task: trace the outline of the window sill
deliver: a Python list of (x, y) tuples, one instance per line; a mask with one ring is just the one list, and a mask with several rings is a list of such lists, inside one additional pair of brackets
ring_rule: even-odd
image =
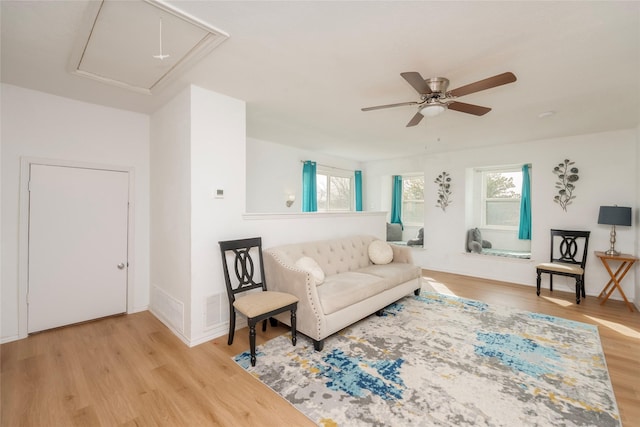
[(408, 245), (406, 241), (387, 241), (388, 244), (393, 244), (399, 246), (407, 247), (412, 249), (416, 249), (423, 250), (425, 246), (421, 245)]
[(316, 218), (331, 218), (342, 217), (365, 216), (386, 216), (386, 212), (370, 211), (349, 211), (339, 212), (333, 211), (335, 212), (303, 212), (281, 213), (247, 213), (243, 214), (243, 220), (262, 220), (307, 218), (311, 217)]
[(468, 256), (479, 257), (491, 257), (491, 259), (502, 260), (510, 262), (527, 263), (532, 263), (533, 261), (529, 254), (529, 258), (524, 258), (512, 256), (503, 255), (499, 255), (494, 253), (486, 252), (482, 253), (466, 252), (464, 254)]

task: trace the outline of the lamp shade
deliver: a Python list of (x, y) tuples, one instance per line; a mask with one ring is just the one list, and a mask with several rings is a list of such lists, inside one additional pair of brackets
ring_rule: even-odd
[(601, 206), (599, 211), (598, 224), (630, 226), (632, 225), (632, 218), (631, 207), (605, 206)]

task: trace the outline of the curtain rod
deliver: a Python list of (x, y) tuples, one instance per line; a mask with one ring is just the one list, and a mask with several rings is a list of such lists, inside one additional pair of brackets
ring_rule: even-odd
[[(326, 165), (315, 162), (317, 166), (322, 166), (320, 167), (326, 168), (340, 170), (350, 172), (355, 172), (355, 169), (349, 169), (341, 168), (333, 166)], [(304, 160), (300, 160), (300, 162), (304, 164), (305, 162)]]

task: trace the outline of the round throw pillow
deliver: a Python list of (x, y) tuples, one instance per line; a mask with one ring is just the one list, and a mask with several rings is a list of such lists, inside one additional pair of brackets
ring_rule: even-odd
[(387, 264), (391, 262), (393, 258), (393, 251), (390, 245), (383, 241), (379, 240), (375, 240), (370, 243), (368, 250), (368, 254), (371, 261), (375, 264)]
[(294, 262), (297, 267), (310, 273), (315, 282), (316, 285), (319, 285), (323, 283), (325, 279), (325, 275), (324, 272), (314, 259), (310, 257), (303, 257)]

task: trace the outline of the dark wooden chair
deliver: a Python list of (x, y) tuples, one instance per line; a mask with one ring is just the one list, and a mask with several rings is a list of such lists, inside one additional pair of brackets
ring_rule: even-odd
[(296, 346), (296, 314), (298, 298), (290, 294), (272, 291), (268, 291), (264, 273), (261, 237), (219, 242), (228, 297), (230, 314), (228, 345), (233, 343), (236, 319), (236, 311), (246, 316), (249, 329), (251, 360), (252, 367), (256, 362), (255, 344), (256, 338), (256, 324), (262, 321), (263, 325), (262, 330), (266, 332), (267, 320), (276, 314), (291, 311), (291, 326), (292, 344)]
[(586, 298), (584, 281), (584, 277), (590, 231), (575, 231), (551, 229), (551, 238), (550, 262), (543, 263), (536, 265), (537, 277), (537, 295), (540, 296), (541, 282), (541, 274), (545, 273), (549, 274), (550, 291), (553, 291), (553, 275), (557, 275), (574, 277), (576, 281), (576, 303), (580, 304), (581, 297)]

